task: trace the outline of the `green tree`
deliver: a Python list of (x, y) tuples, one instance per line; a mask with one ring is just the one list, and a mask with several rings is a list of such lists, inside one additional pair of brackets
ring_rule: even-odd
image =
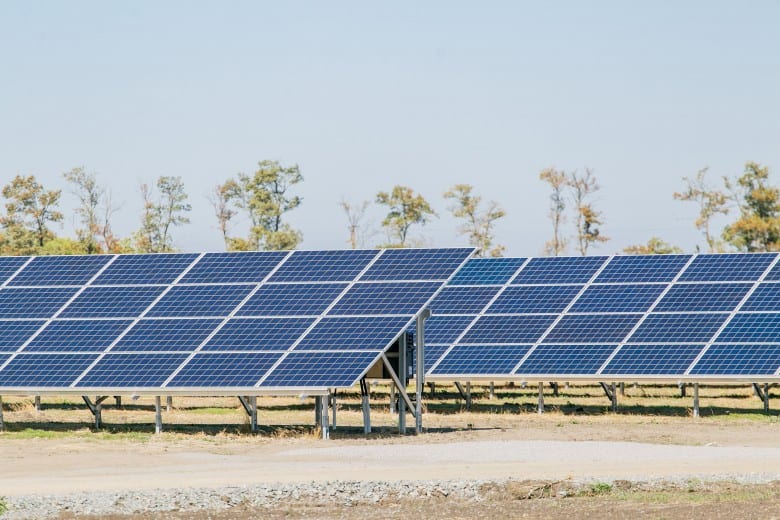
[(389, 247), (406, 247), (410, 229), (415, 225), (424, 225), (437, 215), (422, 195), (418, 195), (409, 187), (397, 185), (389, 192), (379, 192), (376, 197), (376, 203), (388, 207), (388, 214), (381, 223), (388, 233), (390, 240)]
[(697, 172), (694, 178), (683, 177), (686, 186), (684, 191), (672, 194), (675, 200), (694, 202), (699, 206), (699, 214), (694, 225), (703, 233), (710, 253), (723, 252), (723, 242), (714, 235), (711, 230), (711, 222), (714, 217), (720, 214), (725, 215), (729, 213), (728, 198), (725, 193), (710, 186), (705, 179), (709, 168), (705, 167)]
[(539, 178), (550, 186), (551, 190), (550, 197), (549, 217), (553, 226), (553, 236), (551, 240), (546, 243), (544, 248), (545, 254), (552, 256), (558, 256), (565, 252), (567, 244), (565, 239), (561, 234), (561, 227), (565, 221), (565, 216), (566, 202), (565, 191), (569, 184), (566, 172), (552, 168), (548, 168), (539, 173)]
[(186, 202), (188, 198), (181, 177), (161, 176), (156, 183), (156, 192), (147, 184), (141, 184), (141, 191), (143, 202), (142, 225), (135, 237), (135, 248), (141, 252), (154, 253), (174, 251), (171, 233), (173, 227), (189, 223), (190, 221), (186, 214), (191, 211), (191, 205)]
[(275, 161), (264, 160), (258, 163), (258, 168), (252, 176), (241, 173), (234, 179), (229, 180), (218, 189), (224, 191), (226, 199), (247, 215), (250, 225), (248, 239), (227, 238), (231, 250), (287, 250), (296, 248), (302, 239), (302, 233), (283, 221), (283, 216), (300, 205), (303, 198), (288, 194), (295, 185), (304, 180), (298, 165), (286, 167)]
[(780, 250), (780, 191), (777, 187), (769, 185), (769, 168), (753, 162), (747, 162), (743, 173), (734, 183), (726, 178), (726, 186), (730, 191), (740, 211), (740, 216), (736, 221), (724, 228), (723, 235), (724, 240), (741, 251), (751, 252)]
[(2, 250), (4, 254), (34, 254), (44, 246), (47, 241), (55, 237), (54, 233), (49, 229), (49, 224), (63, 221), (63, 215), (58, 209), (61, 194), (61, 190), (46, 190), (36, 179), (33, 175), (25, 176), (17, 175), (10, 183), (3, 187), (2, 194), (6, 201), (5, 207), (6, 213), (0, 220), (0, 225), (3, 229)]
[(591, 170), (586, 168), (584, 174), (579, 174), (575, 171), (569, 174), (569, 185), (572, 190), (572, 199), (575, 205), (576, 215), (577, 246), (579, 253), (583, 256), (587, 255), (589, 249), (593, 244), (607, 242), (609, 238), (601, 234), (600, 228), (603, 224), (602, 213), (594, 208), (590, 200), (600, 188)]
[(628, 246), (622, 251), (627, 254), (636, 255), (667, 254), (678, 254), (683, 252), (679, 247), (670, 244), (657, 237), (651, 237), (646, 244)]
[(226, 183), (215, 186), (209, 196), (209, 200), (213, 207), (218, 224), (219, 229), (224, 241), (226, 249), (231, 249), (231, 239), (229, 235), (231, 227), (231, 222), (237, 213), (231, 206), (231, 187)]
[(79, 219), (79, 226), (76, 230), (77, 238), (82, 245), (83, 253), (90, 254), (109, 252), (118, 252), (118, 240), (114, 235), (112, 230), (111, 219), (116, 209), (112, 202), (111, 194), (107, 189), (99, 184), (95, 173), (88, 173), (84, 167), (77, 167), (62, 175), (71, 186), (71, 192), (78, 200), (79, 204), (75, 211)]
[(472, 194), (473, 186), (466, 184), (457, 184), (444, 193), (444, 198), (453, 201), (452, 205), (448, 208), (455, 217), (464, 220), (459, 229), (459, 233), (467, 236), (470, 244), (478, 249), (476, 256), (481, 257), (500, 257), (505, 249), (503, 245), (493, 245), (494, 237), (494, 226), (497, 220), (504, 217), (506, 213), (496, 201), (489, 201), (485, 209), (481, 209), (482, 197)]

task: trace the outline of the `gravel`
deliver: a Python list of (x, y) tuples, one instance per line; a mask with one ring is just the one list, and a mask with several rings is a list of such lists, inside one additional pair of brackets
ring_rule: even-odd
[[(492, 493), (524, 482), (530, 490), (536, 485), (545, 486), (545, 481), (528, 482), (517, 479), (493, 479), (487, 480), (387, 481), (344, 481), (268, 484), (236, 487), (202, 488), (82, 493), (59, 495), (39, 494), (4, 498), (8, 511), (2, 515), (2, 520), (55, 518), (64, 513), (78, 515), (134, 514), (201, 511), (224, 511), (237, 506), (261, 509), (273, 507), (290, 500), (301, 501), (314, 505), (336, 504), (346, 506), (375, 503), (385, 500), (422, 499), (436, 497), (449, 497), (461, 500), (476, 501), (484, 500)], [(690, 488), (705, 485), (709, 482), (733, 482), (737, 484), (764, 484), (780, 480), (780, 474), (757, 473), (736, 475), (690, 475), (672, 478), (654, 479), (587, 479), (556, 482), (557, 496), (573, 495), (587, 490), (596, 482), (640, 490), (667, 489), (674, 487)]]

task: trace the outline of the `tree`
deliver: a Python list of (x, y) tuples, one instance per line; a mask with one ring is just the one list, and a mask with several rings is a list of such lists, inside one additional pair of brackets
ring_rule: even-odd
[(723, 234), (725, 241), (742, 251), (752, 252), (763, 251), (775, 251), (780, 250), (780, 190), (776, 187), (769, 185), (769, 169), (753, 162), (748, 162), (742, 175), (736, 180), (736, 184), (726, 179), (726, 186), (731, 192), (733, 198), (740, 210), (740, 217), (733, 223), (725, 227)]
[(186, 215), (191, 209), (191, 205), (186, 202), (188, 198), (181, 177), (161, 176), (156, 183), (157, 193), (147, 184), (141, 184), (141, 192), (143, 200), (142, 227), (136, 234), (136, 247), (140, 252), (154, 253), (174, 251), (171, 234), (172, 227), (189, 223), (190, 219)]
[(301, 197), (287, 194), (296, 185), (304, 180), (298, 165), (285, 167), (276, 161), (263, 160), (258, 163), (258, 170), (251, 176), (239, 172), (236, 179), (230, 179), (222, 187), (228, 200), (247, 214), (250, 224), (249, 236), (246, 240), (228, 238), (229, 248), (235, 250), (285, 250), (294, 249), (302, 241), (302, 233), (283, 221), (284, 214), (298, 207), (302, 201)]
[(539, 173), (540, 180), (547, 182), (551, 188), (549, 217), (553, 226), (553, 238), (545, 244), (545, 254), (552, 256), (557, 256), (565, 252), (566, 246), (566, 239), (561, 236), (561, 227), (565, 220), (565, 216), (564, 212), (566, 207), (565, 194), (565, 190), (568, 185), (568, 178), (566, 172), (548, 168)]
[(388, 213), (382, 222), (390, 237), (390, 247), (406, 247), (409, 231), (413, 225), (424, 225), (437, 215), (423, 196), (418, 195), (409, 187), (397, 185), (389, 192), (379, 192), (376, 197), (376, 203), (389, 207)]
[(76, 212), (80, 221), (80, 226), (75, 231), (84, 253), (93, 254), (104, 252), (118, 252), (118, 240), (112, 232), (111, 219), (117, 208), (113, 205), (111, 193), (98, 183), (96, 173), (87, 173), (84, 167), (77, 167), (62, 175), (71, 185), (71, 193), (76, 196), (79, 202)]
[(705, 178), (708, 171), (707, 166), (697, 172), (694, 178), (683, 177), (687, 189), (681, 192), (674, 192), (673, 197), (677, 200), (695, 202), (699, 208), (699, 214), (694, 225), (703, 233), (710, 253), (723, 252), (723, 242), (711, 233), (711, 220), (719, 214), (726, 215), (729, 211), (727, 194), (709, 186)]
[(25, 176), (17, 175), (10, 183), (3, 187), (2, 194), (7, 201), (5, 205), (6, 213), (0, 220), (0, 224), (4, 230), (2, 247), (4, 254), (34, 254), (56, 235), (48, 227), (50, 223), (62, 222), (63, 214), (57, 209), (61, 195), (61, 190), (46, 190), (36, 179), (33, 175)]
[(351, 203), (342, 198), (339, 205), (344, 212), (348, 222), (349, 239), (347, 241), (352, 249), (356, 249), (360, 247), (366, 247), (367, 241), (376, 234), (373, 229), (372, 222), (367, 222), (366, 212), (371, 202), (365, 200), (358, 203)]
[(635, 245), (624, 248), (623, 252), (627, 254), (638, 255), (665, 254), (677, 254), (682, 253), (681, 249), (668, 243), (657, 237), (651, 237), (645, 245)]
[(214, 210), (226, 249), (230, 249), (231, 241), (229, 234), (231, 221), (237, 212), (231, 206), (231, 198), (230, 187), (227, 183), (216, 185), (209, 196), (209, 200)]
[(464, 223), (459, 227), (459, 233), (467, 236), (470, 244), (478, 249), (476, 256), (481, 257), (501, 257), (505, 248), (502, 244), (493, 246), (495, 222), (507, 214), (499, 204), (493, 201), (488, 202), (485, 209), (480, 208), (482, 197), (472, 194), (473, 186), (466, 184), (457, 184), (444, 193), (444, 198), (453, 201), (453, 205), (448, 208), (456, 218), (464, 219)]
[(609, 241), (608, 237), (602, 235), (599, 228), (603, 223), (600, 212), (595, 210), (592, 203), (588, 201), (600, 188), (591, 170), (587, 168), (582, 176), (575, 171), (569, 174), (568, 182), (573, 192), (572, 197), (575, 206), (576, 216), (577, 244), (579, 253), (583, 256), (587, 255), (589, 248), (596, 243)]

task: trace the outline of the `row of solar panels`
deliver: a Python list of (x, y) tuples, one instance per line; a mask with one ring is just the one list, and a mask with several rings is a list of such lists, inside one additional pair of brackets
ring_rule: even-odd
[(384, 352), (471, 254), (472, 249), (420, 249), (416, 250), (323, 251), (95, 256), (67, 257), (0, 258), (0, 389), (61, 390), (94, 389), (206, 388), (211, 389), (319, 388), (351, 386)]
[(431, 304), (434, 316), (426, 326), (426, 373), (431, 379), (454, 379), (470, 377), (514, 378), (623, 376), (627, 377), (750, 376), (770, 378), (780, 375), (780, 268), (776, 253), (756, 254), (639, 256), (564, 258), (536, 258), (474, 259), (461, 269)]

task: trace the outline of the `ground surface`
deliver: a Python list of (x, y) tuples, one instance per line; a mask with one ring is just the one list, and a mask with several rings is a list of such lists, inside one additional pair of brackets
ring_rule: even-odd
[[(260, 400), (261, 434), (248, 435), (245, 416), (235, 400), (176, 398), (173, 411), (164, 413), (166, 434), (152, 435), (153, 410), (148, 401), (127, 402), (122, 409), (105, 408), (102, 432), (89, 431), (91, 416), (75, 399), (44, 399), (42, 411), (36, 411), (28, 399), (6, 399), (5, 419), (8, 431), (0, 436), (0, 493), (11, 506), (36, 502), (42, 495), (87, 496), (91, 493), (146, 493), (143, 507), (124, 509), (118, 519), (156, 515), (166, 518), (250, 518), (256, 516), (258, 505), (225, 499), (229, 506), (156, 511), (153, 494), (190, 488), (217, 489), (260, 485), (263, 493), (275, 486), (294, 486), (263, 506), (263, 516), (274, 518), (360, 518), (372, 513), (380, 503), (386, 516), (422, 515), (428, 517), (466, 518), (484, 515), (587, 518), (597, 513), (611, 517), (710, 518), (780, 517), (780, 464), (780, 422), (775, 414), (762, 414), (761, 403), (747, 387), (702, 389), (702, 418), (690, 417), (690, 397), (682, 398), (675, 387), (628, 387), (618, 414), (608, 413), (606, 400), (598, 387), (562, 388), (560, 397), (547, 396), (548, 413), (536, 415), (534, 394), (523, 389), (501, 389), (490, 399), (484, 388), (476, 389), (473, 411), (464, 411), (462, 398), (447, 388), (437, 393), (424, 420), (428, 431), (422, 436), (398, 436), (383, 393), (375, 392), (372, 416), (375, 432), (366, 438), (362, 433), (357, 395), (342, 395), (337, 414), (337, 427), (328, 443), (317, 439), (309, 424), (314, 418), (310, 400), (271, 398)], [(368, 491), (375, 481), (420, 481), (427, 492), (408, 497), (392, 490), (380, 495)], [(431, 482), (477, 480), (475, 496), (430, 493)], [(348, 501), (341, 492), (318, 492), (309, 496), (306, 485), (332, 490), (331, 481), (351, 482)], [(62, 517), (83, 516), (95, 509), (57, 509)]]

